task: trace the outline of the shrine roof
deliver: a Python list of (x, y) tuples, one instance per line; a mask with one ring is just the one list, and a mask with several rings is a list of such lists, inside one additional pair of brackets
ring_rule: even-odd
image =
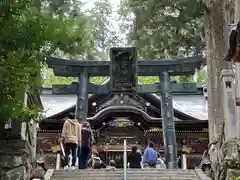
[[(203, 120), (207, 120), (208, 118), (208, 113), (206, 100), (202, 94), (176, 94), (178, 95), (173, 95), (173, 101), (174, 111), (179, 113), (183, 116), (188, 117), (191, 119)], [(44, 89), (41, 94), (41, 100), (45, 111), (44, 115), (47, 119), (55, 115), (60, 113), (69, 111), (73, 109), (76, 103), (77, 97), (76, 95), (66, 95), (52, 94), (51, 92), (51, 88), (44, 88)], [(152, 94), (155, 99), (160, 101), (160, 97), (156, 94)]]

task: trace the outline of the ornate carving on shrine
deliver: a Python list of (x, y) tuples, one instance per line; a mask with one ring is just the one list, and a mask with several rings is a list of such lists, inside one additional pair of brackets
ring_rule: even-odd
[(110, 69), (111, 83), (111, 87), (113, 91), (134, 91), (137, 85), (137, 63), (136, 52), (136, 48), (111, 48), (110, 53), (111, 60)]
[(133, 126), (134, 122), (130, 121), (129, 119), (120, 117), (121, 118), (117, 118), (108, 124), (110, 125), (108, 126), (121, 127), (126, 127)]
[(142, 104), (139, 102), (135, 100), (127, 94), (116, 94), (118, 95), (114, 95), (111, 99), (107, 100), (107, 101), (97, 108), (97, 112), (98, 112), (105, 108), (115, 106), (127, 105), (135, 107), (140, 109), (144, 111), (145, 111), (145, 109), (144, 104)]

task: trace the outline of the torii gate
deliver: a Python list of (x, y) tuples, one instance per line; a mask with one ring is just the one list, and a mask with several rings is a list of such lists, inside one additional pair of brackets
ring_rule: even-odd
[[(185, 91), (197, 91), (196, 83), (170, 84), (170, 76), (194, 75), (196, 68), (200, 68), (202, 61), (202, 57), (200, 56), (171, 60), (151, 60), (137, 61), (137, 57), (136, 48), (129, 47), (131, 48), (111, 48), (110, 53), (110, 57), (111, 61), (78, 61), (68, 60), (51, 57), (47, 57), (46, 60), (49, 68), (52, 68), (56, 76), (71, 77), (78, 77), (79, 83), (75, 83), (71, 85), (57, 85), (53, 86), (53, 92), (70, 93), (77, 94), (76, 117), (80, 120), (87, 120), (88, 94), (129, 93), (161, 93), (161, 110), (163, 122), (164, 150), (168, 168), (177, 168), (177, 149), (173, 108), (172, 95), (172, 91), (178, 92)], [(138, 84), (137, 76), (159, 76), (160, 84)], [(104, 85), (97, 85), (89, 83), (89, 77), (93, 77), (95, 76), (110, 76), (110, 82)]]

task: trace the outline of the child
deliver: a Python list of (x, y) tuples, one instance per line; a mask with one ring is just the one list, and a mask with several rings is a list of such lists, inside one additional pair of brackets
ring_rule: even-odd
[(30, 180), (44, 180), (44, 174), (46, 173), (47, 169), (45, 167), (44, 161), (39, 161), (41, 160), (37, 161), (37, 167), (32, 170), (34, 171), (32, 171), (30, 176)]
[(166, 169), (166, 166), (164, 162), (161, 158), (160, 153), (158, 153), (158, 155), (156, 167), (158, 169)]
[(114, 160), (110, 160), (109, 162), (109, 166), (107, 166), (106, 170), (116, 170), (116, 162)]
[(106, 168), (106, 166), (101, 159), (97, 153), (93, 153), (95, 154), (92, 154), (91, 158), (88, 162), (88, 163), (93, 169), (97, 169)]

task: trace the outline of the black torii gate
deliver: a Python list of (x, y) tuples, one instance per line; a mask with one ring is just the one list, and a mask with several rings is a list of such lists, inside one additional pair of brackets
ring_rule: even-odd
[[(163, 123), (164, 150), (168, 168), (177, 168), (177, 154), (176, 139), (174, 118), (172, 96), (172, 91), (176, 92), (197, 91), (196, 83), (190, 83), (174, 84), (170, 83), (170, 76), (194, 75), (196, 68), (200, 68), (202, 61), (202, 57), (200, 56), (184, 58), (185, 59), (165, 60), (149, 60), (137, 61), (136, 48), (131, 47), (127, 48), (111, 48), (110, 53), (110, 57), (111, 61), (80, 61), (68, 60), (51, 57), (47, 57), (46, 60), (49, 68), (52, 68), (56, 76), (71, 77), (78, 77), (80, 83), (74, 83), (70, 85), (53, 85), (53, 93), (70, 93), (77, 94), (76, 116), (80, 121), (87, 120), (88, 104), (88, 94), (93, 94), (124, 93), (160, 93), (161, 97), (161, 110)], [(93, 76), (110, 76), (110, 83), (103, 85), (97, 85), (89, 83), (89, 77)], [(138, 84), (137, 76), (158, 76), (160, 81), (158, 84)]]

